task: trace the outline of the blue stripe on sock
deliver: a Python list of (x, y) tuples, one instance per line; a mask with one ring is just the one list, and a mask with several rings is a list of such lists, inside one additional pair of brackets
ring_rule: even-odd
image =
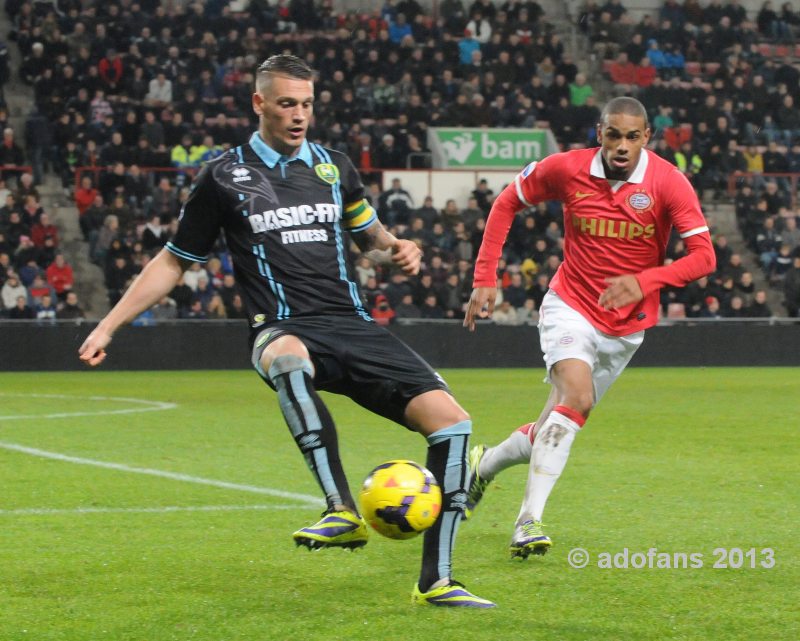
[[(316, 407), (313, 400), (308, 393), (303, 370), (297, 370), (289, 373), (289, 383), (302, 413), (302, 417), (298, 415), (289, 397), (288, 393), (281, 383), (276, 385), (280, 404), (293, 437), (297, 438), (306, 431), (313, 432), (321, 432), (322, 426)], [(327, 452), (324, 448), (317, 448), (311, 452), (319, 481), (326, 496), (336, 502), (340, 502), (338, 490), (330, 468)], [(303, 424), (305, 420), (305, 430)]]
[[(427, 438), (430, 445), (435, 445), (446, 440), (450, 441), (444, 475), (442, 491), (445, 496), (463, 490), (466, 479), (468, 442), (472, 427), (471, 420), (465, 420), (431, 434)], [(439, 578), (449, 577), (451, 573), (451, 552), (461, 519), (460, 510), (444, 510), (440, 517), (440, 533), (437, 570)]]

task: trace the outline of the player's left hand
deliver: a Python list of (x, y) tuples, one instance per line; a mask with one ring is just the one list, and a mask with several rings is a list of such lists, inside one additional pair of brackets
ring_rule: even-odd
[(608, 286), (601, 294), (598, 302), (600, 306), (607, 310), (619, 308), (636, 303), (642, 300), (644, 296), (638, 281), (634, 275), (629, 274), (605, 279)]
[(402, 268), (407, 275), (415, 275), (419, 272), (421, 263), (422, 251), (416, 243), (407, 239), (397, 239), (391, 249), (393, 262)]

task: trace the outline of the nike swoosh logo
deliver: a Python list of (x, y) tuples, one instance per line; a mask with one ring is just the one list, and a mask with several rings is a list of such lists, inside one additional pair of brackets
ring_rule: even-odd
[(593, 195), (597, 192), (589, 192), (583, 193), (585, 192), (576, 191), (574, 196), (578, 199), (582, 199)]

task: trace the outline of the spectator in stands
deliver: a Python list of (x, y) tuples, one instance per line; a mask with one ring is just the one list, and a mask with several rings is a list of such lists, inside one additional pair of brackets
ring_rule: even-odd
[(795, 248), (792, 253), (792, 266), (786, 273), (783, 283), (784, 303), (789, 317), (795, 318), (800, 316), (800, 248)]
[(762, 4), (756, 18), (758, 30), (763, 36), (779, 42), (789, 43), (793, 40), (791, 29), (787, 23), (776, 13), (770, 0), (765, 0)]
[(9, 271), (6, 275), (6, 281), (0, 289), (0, 300), (4, 309), (9, 310), (16, 306), (16, 302), (19, 297), (23, 297), (26, 301), (28, 297), (27, 288), (22, 284), (17, 273), (13, 271)]
[(777, 258), (778, 252), (783, 242), (780, 232), (776, 229), (774, 217), (767, 217), (763, 222), (762, 228), (759, 232), (755, 239), (755, 245), (762, 268), (767, 276), (771, 273), (775, 259)]
[(179, 205), (178, 191), (170, 182), (167, 177), (161, 177), (152, 195), (151, 212), (154, 214), (158, 214), (162, 222), (169, 221), (177, 216)]
[(164, 296), (158, 303), (151, 308), (153, 318), (156, 322), (160, 321), (177, 319), (178, 315), (177, 305), (174, 300), (168, 296)]
[(146, 252), (151, 252), (164, 246), (166, 234), (158, 214), (152, 214), (142, 230), (141, 236), (141, 240), (143, 247)]
[(432, 319), (436, 320), (445, 318), (445, 312), (439, 304), (436, 294), (432, 293), (428, 293), (426, 296), (420, 309), (421, 318), (428, 319)]
[(19, 296), (16, 300), (16, 305), (7, 310), (7, 318), (11, 320), (31, 320), (36, 318), (36, 315), (34, 311), (27, 303), (27, 296)]
[(35, 317), (38, 320), (54, 320), (56, 317), (57, 309), (52, 296), (49, 294), (44, 294), (34, 307)]
[(21, 236), (19, 245), (14, 252), (13, 263), (22, 283), (27, 286), (32, 280), (32, 273), (26, 272), (25, 267), (32, 264), (35, 274), (36, 266), (41, 259), (41, 251), (37, 249), (28, 235)]
[(70, 290), (66, 295), (64, 302), (58, 306), (56, 318), (63, 320), (68, 319), (74, 319), (85, 318), (85, 312), (81, 307), (78, 300), (77, 294)]
[(160, 109), (171, 106), (173, 100), (172, 81), (168, 79), (163, 71), (159, 71), (153, 79), (149, 82), (148, 91), (144, 98), (144, 104), (150, 107)]
[(753, 303), (746, 310), (748, 317), (757, 318), (769, 318), (773, 316), (773, 313), (767, 301), (767, 293), (763, 290), (759, 290), (755, 292)]
[(514, 326), (520, 324), (516, 310), (508, 300), (503, 300), (498, 307), (496, 307), (492, 316), (493, 322), (497, 325), (509, 325)]
[(34, 42), (31, 47), (30, 54), (24, 57), (19, 72), (19, 76), (25, 84), (32, 86), (41, 76), (45, 69), (49, 67), (49, 62), (45, 56), (45, 46), (40, 42)]
[(787, 212), (785, 216), (782, 215), (780, 232), (783, 242), (788, 245), (792, 251), (796, 248), (800, 246), (800, 228), (798, 228), (797, 219), (793, 212)]
[(25, 140), (27, 152), (32, 165), (34, 184), (41, 184), (46, 166), (47, 154), (52, 145), (53, 133), (49, 118), (34, 106), (25, 123)]
[(110, 135), (110, 140), (100, 148), (99, 163), (104, 166), (110, 166), (120, 162), (124, 165), (130, 163), (130, 154), (129, 149), (125, 146), (122, 135), (119, 131), (113, 131)]
[(108, 291), (108, 299), (111, 306), (117, 303), (128, 286), (131, 279), (136, 273), (135, 267), (128, 261), (124, 255), (116, 255), (108, 266), (105, 271), (105, 285)]
[(701, 318), (720, 318), (722, 317), (719, 300), (714, 296), (709, 296), (704, 300), (704, 304), (700, 311), (699, 316)]
[(208, 319), (215, 319), (219, 320), (227, 318), (227, 312), (221, 297), (218, 293), (212, 293), (212, 294), (205, 308)]
[(623, 51), (618, 54), (616, 59), (609, 67), (609, 76), (614, 86), (614, 90), (617, 95), (631, 95), (636, 93), (636, 66), (629, 59), (627, 52)]
[(381, 193), (378, 204), (378, 213), (382, 221), (390, 227), (399, 224), (408, 224), (410, 213), (414, 208), (413, 200), (408, 191), (403, 188), (400, 178), (393, 178), (389, 189)]
[(38, 248), (43, 248), (45, 245), (45, 239), (49, 238), (53, 240), (53, 245), (57, 247), (59, 243), (58, 228), (50, 222), (49, 215), (44, 212), (40, 214), (38, 222), (33, 224), (31, 228), (31, 238), (34, 245)]
[(68, 292), (71, 290), (74, 284), (74, 276), (72, 267), (66, 260), (63, 254), (59, 253), (52, 264), (47, 267), (46, 274), (47, 281), (53, 288), (59, 301), (64, 301)]
[(519, 308), (524, 306), (527, 295), (526, 289), (524, 285), (522, 275), (519, 271), (519, 266), (511, 274), (510, 284), (503, 289), (503, 296), (504, 300), (510, 303), (513, 308)]
[(787, 272), (792, 266), (793, 261), (791, 248), (787, 244), (783, 243), (779, 248), (777, 253), (770, 267), (770, 270), (768, 275), (770, 284), (777, 285), (784, 279)]
[[(3, 131), (3, 138), (0, 144), (0, 166), (13, 167), (20, 167), (24, 165), (25, 160), (23, 151), (16, 142), (14, 130), (10, 127), (6, 127)], [(2, 179), (7, 180), (10, 178), (19, 178), (24, 171), (20, 169), (2, 169)]]
[(413, 295), (409, 293), (404, 295), (400, 302), (395, 309), (396, 318), (401, 319), (413, 319), (421, 317), (421, 310), (413, 301)]
[(193, 293), (197, 291), (199, 282), (201, 279), (207, 282), (209, 281), (209, 276), (203, 265), (199, 263), (194, 263), (184, 272), (183, 279), (184, 283), (190, 288)]
[(394, 310), (391, 308), (388, 298), (383, 294), (376, 295), (375, 303), (375, 307), (369, 312), (377, 324), (385, 326), (393, 322), (396, 315)]

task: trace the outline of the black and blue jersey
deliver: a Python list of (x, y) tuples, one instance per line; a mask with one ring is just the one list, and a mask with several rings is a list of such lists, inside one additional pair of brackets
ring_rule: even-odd
[(349, 257), (347, 233), (364, 230), (378, 220), (376, 214), (364, 197), (364, 187), (356, 170), (345, 154), (305, 141), (292, 159), (278, 154), (255, 131), (248, 143), (232, 149), (204, 166), (193, 184), (191, 194), (182, 208), (176, 237), (165, 247), (182, 259), (205, 262), (219, 235), (223, 231), (253, 329), (277, 320), (314, 315), (358, 316), (371, 320), (364, 306)]

